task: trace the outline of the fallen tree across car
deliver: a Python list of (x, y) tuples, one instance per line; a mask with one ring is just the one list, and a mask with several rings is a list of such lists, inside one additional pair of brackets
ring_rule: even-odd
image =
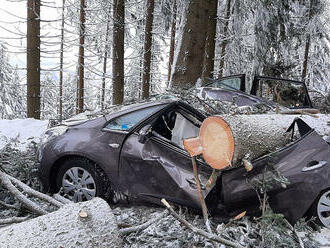
[[(253, 160), (263, 155), (268, 154), (290, 143), (297, 134), (297, 132), (292, 133), (287, 131), (292, 122), (295, 120), (296, 116), (292, 115), (272, 114), (263, 114), (261, 115), (216, 115), (205, 119), (200, 129), (200, 134), (198, 138), (185, 141), (185, 148), (192, 154), (198, 155), (202, 153), (206, 162), (216, 169), (221, 169), (232, 165), (237, 166), (242, 164), (243, 159)], [(318, 115), (315, 117), (305, 115), (299, 117), (318, 133), (322, 136), (326, 136), (330, 135), (330, 129), (329, 125), (330, 115)]]

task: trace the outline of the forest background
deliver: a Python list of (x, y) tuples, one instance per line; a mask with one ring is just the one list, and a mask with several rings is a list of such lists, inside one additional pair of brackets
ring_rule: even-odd
[(38, 119), (65, 119), (77, 113), (91, 109), (103, 109), (112, 104), (143, 99), (171, 88), (186, 88), (194, 85), (199, 78), (215, 78), (236, 74), (246, 74), (249, 86), (254, 75), (262, 75), (287, 78), (305, 81), (312, 95), (317, 96), (326, 96), (330, 90), (330, 0), (240, 0), (158, 0), (55, 0), (3, 0), (0, 10), (0, 118), (7, 119), (32, 117)]

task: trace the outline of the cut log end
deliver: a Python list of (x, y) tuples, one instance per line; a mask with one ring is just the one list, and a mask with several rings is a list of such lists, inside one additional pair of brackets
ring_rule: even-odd
[(230, 166), (233, 158), (234, 152), (234, 139), (233, 134), (230, 127), (227, 122), (218, 116), (211, 116), (204, 121), (201, 127), (200, 132), (200, 136), (201, 144), (203, 148), (203, 156), (205, 160), (212, 168), (217, 169), (222, 169)]

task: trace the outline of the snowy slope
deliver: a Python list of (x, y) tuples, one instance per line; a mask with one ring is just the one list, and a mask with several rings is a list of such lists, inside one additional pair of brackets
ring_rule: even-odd
[(48, 124), (48, 120), (38, 120), (29, 118), (31, 119), (24, 119), (4, 120), (0, 120), (0, 149), (2, 149), (7, 143), (12, 142), (13, 145), (19, 149), (25, 150), (32, 141), (39, 142), (40, 137), (46, 129)]
[(330, 229), (323, 228), (319, 234), (318, 232), (315, 236), (315, 239), (320, 243), (320, 247), (323, 248), (330, 248)]

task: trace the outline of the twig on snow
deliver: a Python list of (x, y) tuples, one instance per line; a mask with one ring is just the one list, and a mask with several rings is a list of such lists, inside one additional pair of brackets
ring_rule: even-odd
[(26, 217), (12, 217), (4, 219), (0, 219), (0, 225), (7, 225), (15, 223), (19, 223), (27, 220), (28, 218), (29, 220), (29, 216), (24, 216)]
[(184, 219), (179, 216), (165, 199), (162, 199), (161, 201), (168, 210), (170, 211), (171, 215), (184, 225), (195, 233), (196, 233), (210, 240), (212, 240), (231, 247), (236, 248), (245, 248), (239, 244), (226, 239), (220, 237), (211, 233), (205, 231), (194, 226)]
[(6, 208), (18, 210), (20, 209), (20, 207), (15, 205), (4, 203), (6, 202), (0, 201), (0, 206), (2, 206)]
[(286, 224), (296, 237), (299, 243), (300, 247), (300, 248), (304, 248), (304, 244), (302, 240), (298, 234), (293, 226), (285, 219), (284, 220)]
[(58, 193), (54, 194), (53, 193), (53, 198), (62, 203), (63, 204), (68, 204), (73, 202), (68, 199), (62, 196)]
[(167, 215), (168, 213), (168, 211), (166, 210), (154, 218), (140, 225), (135, 226), (131, 227), (123, 228), (119, 230), (122, 235), (126, 235), (130, 233), (140, 231), (145, 229)]

